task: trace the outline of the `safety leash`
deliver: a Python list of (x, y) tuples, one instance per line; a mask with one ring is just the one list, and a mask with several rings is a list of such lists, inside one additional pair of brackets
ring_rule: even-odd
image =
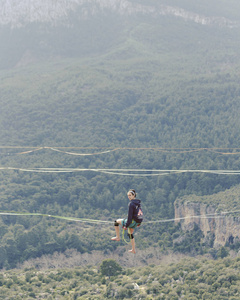
[[(128, 241), (126, 241), (125, 236), (125, 229), (123, 229), (122, 234), (122, 238), (126, 244), (129, 244), (130, 242), (130, 239), (128, 243)], [(128, 234), (130, 234), (130, 230), (128, 227)]]

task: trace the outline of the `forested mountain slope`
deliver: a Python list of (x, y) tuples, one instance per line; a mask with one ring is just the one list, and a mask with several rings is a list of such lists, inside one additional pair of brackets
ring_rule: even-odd
[[(68, 269), (48, 270), (44, 269), (26, 268), (24, 274), (22, 270), (11, 270), (0, 274), (1, 289), (3, 296), (21, 297), (36, 298), (43, 299), (47, 297), (55, 297), (59, 299), (84, 299), (88, 298), (95, 299), (157, 299), (176, 300), (184, 297), (191, 300), (198, 299), (211, 299), (215, 300), (224, 299), (230, 299), (235, 300), (239, 299), (239, 257), (232, 260), (227, 258), (214, 261), (203, 259), (188, 258), (175, 264), (163, 264), (160, 266), (150, 265), (145, 267), (123, 268), (113, 260), (105, 260), (101, 264), (92, 266), (87, 268), (79, 267)], [(102, 268), (104, 262), (105, 268)]]
[[(200, 16), (225, 18), (231, 21), (224, 23), (214, 22), (205, 24), (174, 14), (124, 14), (104, 8), (97, 13), (84, 19), (71, 15), (73, 24), (47, 25), (43, 22), (31, 22), (12, 29), (6, 24), (1, 26), (1, 35), (5, 41), (1, 57), (0, 86), (1, 101), (0, 120), (1, 161), (0, 210), (49, 214), (54, 215), (113, 220), (126, 214), (128, 201), (126, 195), (128, 188), (135, 188), (142, 200), (146, 220), (174, 218), (174, 201), (179, 197), (190, 194), (210, 195), (240, 183), (238, 176), (197, 173), (189, 173), (160, 176), (152, 176), (151, 171), (143, 176), (126, 176), (90, 171), (86, 169), (162, 169), (166, 170), (193, 169), (218, 170), (239, 169), (239, 107), (240, 103), (239, 72), (240, 63), (239, 48), (239, 28), (237, 22), (238, 3), (233, 1), (231, 6), (225, 1), (216, 7), (210, 5), (207, 12), (205, 1), (194, 5), (189, 1), (183, 1), (181, 9), (193, 12)], [(1, 216), (1, 246), (0, 267), (14, 267), (18, 263), (30, 258), (74, 248), (81, 252), (108, 249), (113, 251), (118, 247), (109, 240), (114, 228), (107, 226), (98, 228), (87, 225), (48, 218), (25, 216)], [(139, 246), (144, 248), (152, 244), (173, 249), (173, 236), (181, 233), (179, 228), (172, 223), (157, 225), (154, 237), (148, 226), (139, 230)], [(35, 172), (33, 168), (82, 168), (85, 172)], [(132, 4), (146, 5), (147, 1), (125, 1)], [(99, 6), (99, 1), (88, 1), (89, 9), (92, 2)], [(63, 152), (51, 151), (52, 147)], [(171, 1), (174, 8), (177, 1)], [(154, 6), (155, 0), (148, 3)]]

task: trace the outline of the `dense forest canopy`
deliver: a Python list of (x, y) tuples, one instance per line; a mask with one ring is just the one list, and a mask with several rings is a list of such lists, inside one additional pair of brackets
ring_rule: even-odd
[[(239, 107), (240, 103), (239, 70), (240, 65), (238, 27), (231, 28), (214, 25), (207, 26), (171, 16), (152, 17), (98, 16), (91, 21), (72, 20), (80, 26), (65, 28), (49, 27), (48, 33), (43, 36), (45, 25), (30, 24), (26, 27), (13, 30), (1, 60), (0, 158), (2, 167), (10, 169), (0, 170), (0, 211), (35, 212), (67, 216), (113, 220), (126, 214), (128, 201), (126, 193), (129, 188), (135, 188), (142, 202), (146, 220), (174, 217), (174, 201), (181, 196), (193, 194), (200, 196), (211, 195), (240, 183), (240, 176), (204, 174), (195, 173), (161, 176), (123, 176), (89, 171), (60, 173), (25, 172), (19, 169), (45, 168), (126, 169), (178, 169), (239, 170)], [(13, 267), (29, 258), (74, 248), (81, 252), (117, 248), (109, 242), (112, 228), (95, 228), (89, 233), (88, 227), (82, 226), (80, 233), (78, 224), (38, 217), (14, 216), (1, 216), (0, 222), (1, 230), (0, 267)], [(154, 237), (147, 226), (139, 231), (139, 243), (143, 247), (153, 244), (173, 249), (173, 234), (178, 235), (181, 229), (171, 223), (157, 226)], [(10, 43), (25, 40), (20, 49), (12, 48), (10, 63), (6, 58)], [(50, 54), (38, 46), (37, 38), (32, 40), (34, 33), (45, 46), (55, 44)], [(35, 60), (30, 64), (21, 60), (27, 48)], [(225, 17), (234, 18), (237, 13), (228, 6)], [(207, 14), (205, 6), (198, 1), (197, 8), (202, 14)], [(9, 36), (9, 29), (4, 27), (0, 35), (5, 38)], [(218, 6), (218, 14), (222, 12), (227, 3)], [(72, 155), (65, 152), (96, 155)], [(52, 147), (64, 152), (53, 151), (46, 147)], [(183, 5), (189, 6), (189, 1), (184, 1)], [(108, 150), (115, 150), (107, 153), (97, 154)], [(100, 21), (103, 27), (97, 28)], [(65, 41), (67, 35), (71, 40)]]
[[(225, 300), (230, 299), (235, 300), (239, 299), (239, 257), (232, 260), (228, 258), (220, 259), (216, 261), (201, 259), (188, 258), (173, 264), (163, 264), (157, 267), (153, 264), (143, 267), (135, 267), (121, 269), (120, 265), (111, 259), (107, 259), (97, 266), (80, 267), (76, 266), (70, 269), (62, 268), (55, 270), (38, 269), (29, 267), (25, 267), (25, 273), (21, 270), (11, 270), (0, 274), (0, 280), (2, 295), (15, 297), (17, 299), (21, 299), (19, 294), (23, 297), (43, 299), (47, 297), (56, 297), (59, 299), (84, 299), (88, 298), (95, 299), (154, 299), (177, 300), (182, 296), (190, 300), (202, 299)], [(110, 267), (112, 267), (115, 273), (111, 271)]]

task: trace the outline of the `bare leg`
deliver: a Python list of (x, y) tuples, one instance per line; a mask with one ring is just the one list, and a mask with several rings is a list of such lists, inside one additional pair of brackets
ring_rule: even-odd
[[(118, 241), (120, 241), (120, 231), (119, 226), (113, 226), (115, 227), (116, 237), (111, 238), (111, 240)], [(121, 224), (122, 220), (123, 219), (118, 219), (116, 222), (119, 224)]]
[[(129, 240), (131, 240), (132, 249), (128, 251), (131, 253), (135, 253), (134, 254), (136, 253), (135, 246), (135, 239), (134, 238)], [(130, 232), (130, 234), (133, 234), (134, 230), (133, 228), (129, 228)]]

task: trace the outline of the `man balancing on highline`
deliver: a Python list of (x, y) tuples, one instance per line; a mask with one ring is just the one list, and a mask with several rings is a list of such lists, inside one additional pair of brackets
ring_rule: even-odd
[(132, 249), (128, 251), (135, 254), (136, 253), (135, 246), (135, 242), (133, 233), (135, 228), (140, 226), (143, 219), (143, 215), (141, 207), (141, 201), (137, 199), (136, 198), (136, 194), (135, 190), (131, 189), (132, 190), (129, 190), (127, 194), (130, 201), (129, 203), (128, 210), (128, 218), (126, 219), (120, 219), (116, 220), (114, 224), (116, 233), (116, 237), (114, 237), (110, 240), (119, 241), (120, 241), (120, 232), (119, 225), (121, 224), (124, 229), (128, 229), (128, 235), (131, 241)]

